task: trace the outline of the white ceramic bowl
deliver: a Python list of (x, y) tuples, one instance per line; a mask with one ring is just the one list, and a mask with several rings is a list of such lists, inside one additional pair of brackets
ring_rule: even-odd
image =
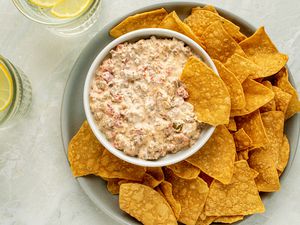
[(126, 42), (135, 42), (141, 39), (150, 38), (148, 37), (155, 36), (161, 38), (175, 38), (182, 41), (189, 46), (216, 74), (219, 74), (214, 64), (209, 56), (198, 44), (188, 37), (177, 32), (172, 31), (164, 29), (152, 28), (149, 29), (143, 29), (131, 32), (124, 35), (114, 40), (103, 49), (98, 55), (93, 62), (89, 70), (85, 81), (83, 98), (84, 104), (84, 108), (87, 120), (93, 132), (97, 138), (102, 144), (106, 149), (119, 158), (130, 163), (141, 166), (152, 167), (158, 167), (170, 165), (181, 161), (187, 158), (199, 150), (207, 141), (210, 137), (214, 131), (215, 127), (207, 125), (203, 129), (199, 138), (194, 145), (187, 149), (178, 152), (173, 154), (169, 154), (159, 159), (154, 161), (144, 160), (139, 158), (126, 155), (124, 152), (117, 149), (107, 140), (105, 136), (98, 128), (95, 122), (92, 114), (90, 108), (89, 94), (92, 81), (98, 67), (106, 57), (110, 55), (110, 50), (114, 49), (118, 44)]

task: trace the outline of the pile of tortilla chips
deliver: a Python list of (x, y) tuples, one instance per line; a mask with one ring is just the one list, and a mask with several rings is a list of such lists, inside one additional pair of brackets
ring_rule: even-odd
[(193, 104), (199, 121), (216, 126), (215, 132), (202, 149), (185, 161), (162, 168), (145, 168), (130, 164), (119, 159), (106, 150), (97, 140), (86, 121), (70, 142), (68, 156), (74, 176), (96, 175), (107, 181), (107, 189), (113, 194), (119, 194), (119, 203), (121, 209), (144, 224), (175, 224), (179, 222), (191, 225), (207, 225), (213, 223), (233, 223), (242, 219), (246, 216), (257, 213), (263, 213), (265, 209), (259, 193), (280, 191), (279, 177), (283, 172), (288, 162), (290, 153), (289, 142), (283, 131), (285, 121), (300, 110), (300, 105), (297, 92), (289, 82), (287, 69), (285, 67), (288, 57), (277, 50), (263, 28), (259, 28), (251, 37), (245, 36), (238, 26), (220, 15), (213, 6), (195, 7), (189, 16), (182, 22), (175, 12), (168, 13), (164, 8), (131, 16), (112, 29), (110, 33), (114, 38), (137, 29), (153, 27), (161, 27), (183, 33), (194, 40), (206, 50), (213, 60), (219, 73), (219, 77), (199, 59), (192, 57), (187, 62), (180, 78), (189, 92), (189, 102)]

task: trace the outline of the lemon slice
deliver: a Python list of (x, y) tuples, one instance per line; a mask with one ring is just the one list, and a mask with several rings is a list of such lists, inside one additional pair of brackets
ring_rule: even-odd
[(68, 18), (75, 17), (79, 15), (85, 11), (93, 2), (95, 0), (63, 0), (60, 2), (51, 9), (51, 12), (54, 16), (62, 18)]
[(10, 104), (12, 100), (13, 94), (13, 84), (12, 79), (9, 73), (3, 64), (2, 65), (0, 61), (0, 112), (5, 110)]
[(30, 3), (40, 7), (52, 7), (56, 5), (57, 4), (63, 0), (29, 0)]

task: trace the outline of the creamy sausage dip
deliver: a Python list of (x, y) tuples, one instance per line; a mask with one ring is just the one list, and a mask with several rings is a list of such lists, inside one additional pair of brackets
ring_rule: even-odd
[(133, 43), (123, 43), (118, 45), (115, 49), (111, 50), (109, 57), (99, 66), (93, 80), (89, 96), (90, 98), (90, 107), (96, 123), (99, 129), (114, 146), (128, 155), (137, 157), (147, 160), (154, 160), (166, 155), (168, 153), (174, 153), (187, 148), (194, 144), (199, 137), (201, 130), (201, 124), (196, 120), (193, 106), (184, 100), (189, 96), (183, 85), (179, 82), (179, 77), (188, 58), (194, 54), (190, 48), (185, 46), (184, 42), (174, 39), (163, 39), (152, 37), (148, 39), (143, 39)]

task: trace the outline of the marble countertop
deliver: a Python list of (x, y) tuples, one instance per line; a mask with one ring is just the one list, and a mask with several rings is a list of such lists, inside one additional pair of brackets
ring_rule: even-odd
[[(27, 118), (11, 129), (0, 131), (0, 224), (11, 225), (55, 225), (64, 224), (80, 225), (87, 224), (92, 225), (117, 224), (96, 207), (83, 192), (71, 173), (63, 149), (60, 130), (60, 110), (63, 92), (69, 73), (76, 59), (85, 45), (96, 33), (100, 29), (112, 19), (139, 7), (163, 1), (155, 0), (103, 0), (102, 11), (97, 23), (83, 35), (66, 38), (56, 36), (43, 27), (30, 21), (20, 14), (11, 2), (6, 0), (0, 0), (0, 53), (22, 69), (31, 80), (33, 89), (33, 102), (31, 110)], [(299, 89), (300, 86), (300, 4), (298, 0), (242, 0), (203, 0), (202, 3), (209, 3), (228, 10), (250, 22), (255, 26), (265, 25), (267, 31), (280, 50), (288, 54), (290, 58), (288, 64)], [(286, 199), (265, 224), (279, 225), (288, 224), (300, 224), (300, 177), (297, 173), (300, 169), (300, 157), (297, 153), (293, 166), (286, 179), (280, 195), (286, 195)], [(281, 198), (274, 197), (274, 201), (279, 204)]]

